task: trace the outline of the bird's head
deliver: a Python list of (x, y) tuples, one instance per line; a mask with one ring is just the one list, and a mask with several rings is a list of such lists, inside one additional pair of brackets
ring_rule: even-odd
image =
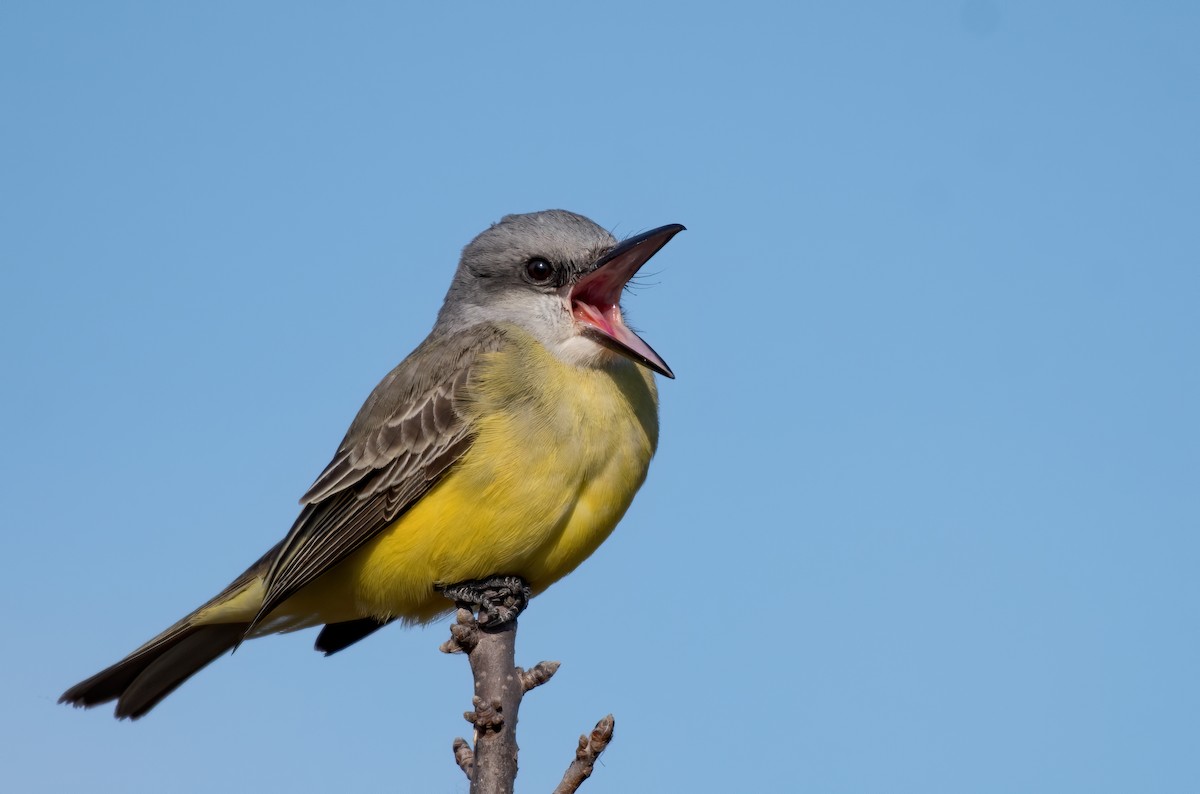
[(674, 377), (668, 365), (624, 322), (619, 297), (630, 278), (684, 226), (676, 224), (663, 226), (618, 242), (610, 233), (581, 215), (559, 209), (505, 217), (467, 244), (438, 319), (438, 327), (449, 332), (484, 322), (506, 322), (521, 326), (562, 360), (582, 366), (599, 366), (615, 352), (667, 377)]

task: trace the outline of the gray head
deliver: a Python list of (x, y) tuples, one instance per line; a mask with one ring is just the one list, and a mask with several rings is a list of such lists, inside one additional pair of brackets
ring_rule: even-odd
[(683, 227), (677, 224), (662, 227), (620, 242), (590, 219), (561, 209), (506, 216), (466, 245), (434, 330), (449, 334), (481, 323), (511, 323), (523, 328), (564, 361), (583, 366), (599, 366), (616, 352), (670, 377), (671, 371), (658, 355), (624, 324), (618, 300), (628, 279)]

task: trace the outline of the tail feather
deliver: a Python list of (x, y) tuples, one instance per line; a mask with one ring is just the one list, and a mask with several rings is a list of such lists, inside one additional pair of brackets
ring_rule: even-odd
[(166, 633), (119, 662), (67, 690), (58, 701), (86, 708), (117, 699), (115, 717), (136, 719), (142, 716), (185, 681), (219, 656), (232, 649), (245, 633), (249, 623), (222, 623), (202, 625), (182, 626)]
[(391, 618), (385, 621), (369, 617), (350, 621), (329, 624), (325, 625), (316, 640), (314, 648), (328, 656), (338, 652), (363, 639), (391, 622)]
[[(277, 544), (212, 599), (113, 665), (67, 690), (58, 701), (86, 709), (116, 699), (115, 717), (136, 719), (142, 716), (185, 681), (245, 638), (250, 626), (249, 618), (259, 607), (252, 601), (259, 596), (263, 574), (281, 544)], [(238, 606), (243, 601), (252, 602), (246, 606)]]

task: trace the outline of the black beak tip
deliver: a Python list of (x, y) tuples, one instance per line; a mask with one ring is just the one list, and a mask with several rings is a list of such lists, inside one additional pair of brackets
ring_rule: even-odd
[(675, 380), (675, 375), (665, 361), (661, 361), (661, 367), (657, 361), (655, 362), (636, 355), (635, 360), (650, 370), (670, 379)]
[(606, 253), (594, 264), (593, 269), (598, 269), (619, 258), (636, 257), (636, 266), (640, 267), (660, 250), (677, 234), (687, 228), (681, 224), (668, 224), (630, 237), (617, 243), (613, 248)]

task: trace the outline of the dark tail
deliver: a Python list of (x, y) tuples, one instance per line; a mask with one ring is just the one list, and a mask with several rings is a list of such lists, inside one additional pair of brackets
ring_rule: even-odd
[(392, 620), (378, 620), (374, 618), (363, 618), (356, 620), (325, 625), (319, 634), (314, 646), (317, 651), (321, 651), (327, 656), (334, 654), (365, 638), (388, 624)]
[(87, 709), (116, 699), (115, 716), (120, 719), (139, 719), (185, 681), (221, 655), (231, 650), (246, 637), (251, 624), (247, 622), (207, 623), (198, 622), (208, 608), (226, 603), (260, 578), (281, 544), (277, 544), (214, 598), (115, 664), (67, 690), (58, 701)]
[(86, 708), (116, 699), (115, 716), (120, 719), (141, 717), (190, 677), (236, 645), (248, 629), (248, 623), (223, 623), (203, 625), (178, 624), (119, 662), (67, 690), (58, 702)]

